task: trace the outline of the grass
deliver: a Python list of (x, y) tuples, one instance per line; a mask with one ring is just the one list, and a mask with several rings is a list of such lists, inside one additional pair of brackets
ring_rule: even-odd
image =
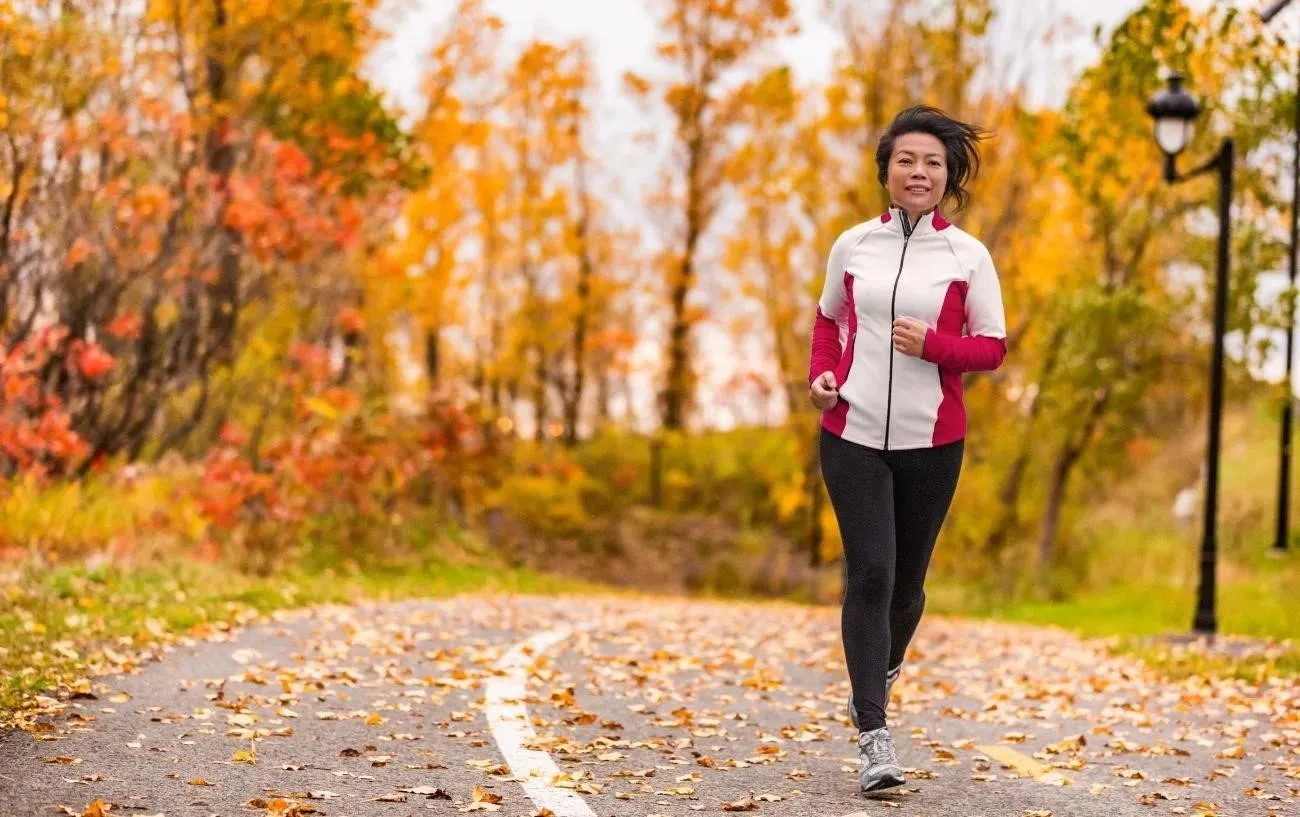
[[(1178, 523), (1171, 511), (1175, 494), (1193, 484), (1204, 454), (1204, 436), (1194, 426), (1188, 434), (1175, 433), (1127, 478), (1096, 497), (1074, 527), (1076, 554), (1086, 554), (1086, 567), (1075, 565), (1065, 585), (1071, 589), (1063, 600), (1003, 600), (940, 584), (934, 594), (939, 609), (952, 613), (1063, 627), (1086, 637), (1115, 637), (1115, 649), (1140, 656), (1168, 675), (1179, 677), (1193, 673), (1256, 679), (1270, 674), (1300, 676), (1300, 500), (1292, 500), (1291, 548), (1279, 556), (1272, 550), (1277, 478), (1277, 412), (1275, 404), (1260, 396), (1230, 408), (1225, 414), (1219, 507), (1216, 613), (1220, 645), (1214, 648), (1172, 646), (1168, 638), (1191, 633), (1198, 581), (1201, 522), (1200, 504), (1191, 519)], [(1292, 485), (1300, 485), (1300, 461), (1293, 458)]]
[(135, 570), (76, 567), (16, 570), (0, 580), (0, 724), (10, 725), (32, 709), (37, 697), (62, 688), (89, 692), (89, 677), (139, 660), (139, 655), (157, 645), (230, 627), (274, 610), (323, 603), (348, 603), (360, 600), (444, 597), (471, 592), (557, 593), (607, 591), (592, 584), (484, 564), (428, 563), (417, 569), (375, 569), (347, 575), (334, 571), (292, 574), (270, 578), (254, 577), (226, 568), (179, 561), (166, 567)]
[[(1228, 561), (1221, 566), (1216, 605), (1218, 639), (1213, 643), (1177, 643), (1191, 634), (1196, 601), (1195, 582), (1178, 570), (1171, 570), (1162, 578), (1124, 582), (1116, 580), (1094, 590), (1076, 592), (1063, 601), (999, 600), (961, 585), (938, 583), (929, 593), (931, 611), (944, 614), (998, 619), (1028, 624), (1062, 627), (1086, 638), (1111, 638), (1114, 651), (1135, 655), (1170, 678), (1182, 678), (1191, 675), (1238, 678), (1258, 682), (1270, 677), (1300, 677), (1300, 604), (1294, 599), (1295, 588), (1300, 588), (1300, 548), (1293, 548), (1280, 558), (1268, 556)], [(1265, 552), (1268, 543), (1258, 542), (1258, 547)]]

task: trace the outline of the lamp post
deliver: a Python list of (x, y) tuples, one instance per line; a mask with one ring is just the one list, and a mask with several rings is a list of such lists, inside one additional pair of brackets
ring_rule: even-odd
[[(1293, 415), (1295, 398), (1293, 390), (1292, 367), (1294, 344), (1295, 300), (1288, 300), (1286, 328), (1287, 335), (1285, 365), (1285, 394), (1282, 409), (1280, 460), (1276, 528), (1273, 550), (1279, 554), (1288, 548), (1289, 505)], [(1295, 110), (1295, 144), (1293, 158), (1293, 198), (1290, 217), (1290, 245), (1288, 275), (1290, 289), (1294, 291), (1297, 274), (1298, 235), (1297, 210), (1300, 205), (1300, 48), (1297, 52), (1297, 90)], [(1264, 25), (1269, 22), (1293, 0), (1278, 0), (1259, 15)]]
[(1224, 139), (1218, 152), (1204, 164), (1185, 174), (1178, 174), (1176, 167), (1177, 157), (1191, 140), (1193, 122), (1201, 107), (1182, 87), (1183, 75), (1173, 72), (1168, 78), (1168, 86), (1151, 99), (1146, 109), (1154, 120), (1154, 137), (1165, 156), (1164, 177), (1171, 184), (1215, 171), (1219, 174), (1219, 227), (1214, 295), (1214, 319), (1206, 473), (1204, 521), (1200, 553), (1198, 593), (1193, 629), (1198, 634), (1214, 635), (1216, 628), (1215, 599), (1216, 587), (1218, 482), (1224, 371), (1224, 347), (1229, 263), (1230, 213), (1234, 156), (1234, 144), (1231, 138)]

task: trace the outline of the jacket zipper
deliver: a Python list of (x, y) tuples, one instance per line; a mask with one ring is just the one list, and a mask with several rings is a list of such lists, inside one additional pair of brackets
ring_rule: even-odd
[(892, 408), (892, 387), (895, 351), (892, 339), (892, 329), (893, 323), (896, 318), (896, 299), (898, 286), (901, 279), (907, 247), (914, 228), (909, 222), (906, 212), (900, 210), (901, 223), (904, 231), (904, 241), (899, 264), (891, 296), (891, 323), (889, 337), (889, 372), (888, 376), (886, 418), (883, 450), (889, 450), (889, 437)]

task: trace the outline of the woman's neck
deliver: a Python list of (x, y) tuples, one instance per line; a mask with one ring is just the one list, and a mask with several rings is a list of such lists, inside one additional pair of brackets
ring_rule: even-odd
[(935, 209), (934, 206), (920, 210), (914, 210), (894, 204), (892, 206), (906, 214), (909, 224), (915, 225), (921, 218)]

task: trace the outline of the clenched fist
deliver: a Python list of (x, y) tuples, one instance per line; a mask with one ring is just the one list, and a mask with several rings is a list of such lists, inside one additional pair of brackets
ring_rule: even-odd
[(815, 408), (821, 411), (826, 411), (834, 407), (838, 399), (838, 390), (835, 376), (833, 372), (827, 371), (818, 376), (812, 383), (810, 389), (810, 399)]
[(924, 342), (929, 326), (924, 322), (914, 318), (901, 316), (895, 319), (892, 329), (892, 336), (894, 348), (902, 354), (920, 358), (924, 349)]

